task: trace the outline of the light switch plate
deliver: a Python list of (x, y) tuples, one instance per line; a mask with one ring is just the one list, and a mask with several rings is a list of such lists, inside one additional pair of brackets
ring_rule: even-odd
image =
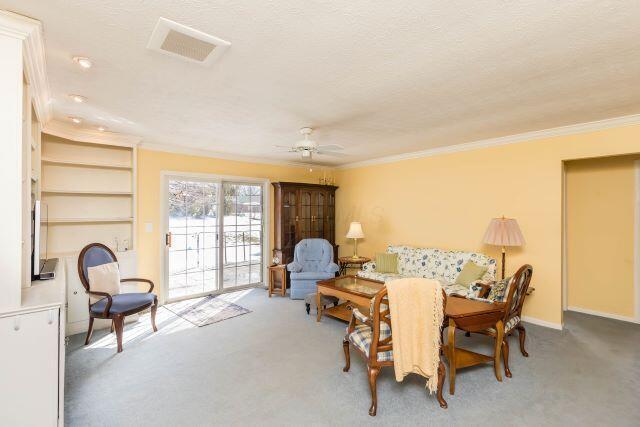
[(153, 232), (153, 223), (149, 222), (148, 222), (146, 223), (145, 224), (145, 232), (149, 233)]

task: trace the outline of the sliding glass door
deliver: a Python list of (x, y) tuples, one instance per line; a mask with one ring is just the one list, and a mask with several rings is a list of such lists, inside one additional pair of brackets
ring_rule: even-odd
[(262, 219), (262, 186), (258, 184), (228, 183), (224, 182), (223, 187), (224, 198), (223, 239), (223, 287), (227, 288), (258, 283), (262, 282), (262, 232), (263, 228)]
[(166, 220), (167, 228), (165, 238), (165, 288), (167, 301), (202, 295), (225, 289), (263, 283), (263, 249), (264, 226), (263, 186), (259, 183), (232, 182), (196, 177), (167, 176), (165, 180)]

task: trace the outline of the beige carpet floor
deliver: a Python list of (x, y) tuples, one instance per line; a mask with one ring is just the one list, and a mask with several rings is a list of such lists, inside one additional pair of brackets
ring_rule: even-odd
[[(341, 344), (345, 323), (327, 318), (320, 323), (306, 314), (303, 302), (278, 297), (268, 298), (265, 289), (253, 289), (223, 296), (249, 309), (253, 313), (199, 328), (162, 308), (158, 310), (158, 333), (152, 335), (147, 316), (125, 327), (124, 353), (116, 354), (114, 336), (97, 330), (90, 346), (83, 346), (84, 335), (72, 336), (67, 353), (65, 419), (68, 426), (103, 426), (326, 425), (330, 426), (385, 425), (507, 425), (530, 426), (591, 425), (640, 426), (640, 326), (573, 313), (566, 314), (566, 330), (560, 331), (527, 324), (529, 358), (521, 357), (514, 338), (511, 355), (513, 378), (497, 383), (490, 365), (458, 371), (456, 396), (445, 395), (450, 409), (440, 409), (434, 396), (427, 395), (422, 378), (410, 377), (402, 383), (395, 382), (392, 369), (382, 370), (378, 385), (379, 406), (376, 418), (367, 415), (370, 399), (364, 363), (355, 355), (349, 374), (342, 371), (344, 360)], [(457, 339), (459, 344), (491, 353), (491, 345), (485, 337), (466, 338), (461, 334)]]

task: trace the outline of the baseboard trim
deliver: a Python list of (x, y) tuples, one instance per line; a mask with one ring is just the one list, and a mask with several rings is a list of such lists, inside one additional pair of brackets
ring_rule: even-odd
[(572, 311), (590, 315), (607, 318), (615, 320), (623, 321), (633, 323), (640, 324), (640, 319), (636, 319), (632, 317), (602, 312), (583, 308), (570, 306), (567, 307), (567, 311)]
[(557, 330), (561, 330), (563, 329), (563, 325), (559, 323), (556, 323), (550, 322), (536, 318), (527, 316), (522, 316), (522, 321), (540, 326), (541, 326)]
[[(89, 319), (74, 322), (66, 323), (65, 332), (65, 336), (70, 336), (78, 334), (86, 334), (88, 327)], [(94, 321), (94, 331), (97, 330), (110, 328), (111, 324), (111, 321), (107, 319), (97, 319), (97, 317)], [(137, 314), (125, 317), (125, 324), (128, 324), (132, 322), (137, 322), (139, 319), (139, 315)]]

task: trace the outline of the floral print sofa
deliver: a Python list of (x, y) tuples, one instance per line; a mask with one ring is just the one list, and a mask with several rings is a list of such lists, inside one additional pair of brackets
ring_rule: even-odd
[(386, 253), (398, 253), (398, 273), (376, 273), (376, 265), (373, 261), (364, 264), (362, 270), (358, 271), (358, 276), (384, 282), (405, 277), (419, 277), (436, 279), (441, 282), (447, 294), (456, 294), (464, 296), (473, 296), (475, 289), (471, 290), (472, 286), (455, 285), (456, 278), (462, 270), (467, 261), (471, 261), (478, 265), (487, 267), (487, 271), (479, 281), (484, 282), (495, 282), (496, 266), (496, 260), (480, 253), (457, 251), (449, 251), (432, 248), (415, 248), (407, 246), (399, 246), (389, 245)]

